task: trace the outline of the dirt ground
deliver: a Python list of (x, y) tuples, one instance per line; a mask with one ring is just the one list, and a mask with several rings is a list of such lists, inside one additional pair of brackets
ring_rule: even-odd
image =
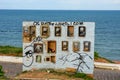
[(98, 58), (100, 59), (95, 59), (95, 62), (101, 62), (106, 63), (110, 63), (110, 62), (102, 58)]
[[(28, 78), (34, 76), (33, 78), (35, 78), (36, 75), (36, 78), (38, 77), (41, 77), (42, 78), (42, 77), (45, 78), (45, 79), (37, 79), (37, 80), (48, 80), (48, 79), (46, 79), (46, 76), (49, 77), (49, 75), (48, 75), (50, 73), (44, 72), (44, 73), (41, 73), (36, 71), (35, 73), (29, 72), (27, 73), (27, 72), (21, 73), (22, 72), (22, 64), (21, 63), (0, 62), (0, 65), (2, 65), (3, 66), (3, 70), (5, 72), (5, 76), (7, 76), (7, 77), (15, 77), (17, 75), (18, 78), (26, 78), (26, 77)], [(105, 70), (105, 69), (96, 69), (94, 70), (94, 78), (95, 80), (111, 80), (112, 79), (112, 80), (119, 80), (120, 79), (120, 71), (119, 70)], [(74, 78), (75, 79), (71, 78), (69, 79), (68, 76), (66, 76), (63, 74), (63, 76), (59, 74), (59, 75), (56, 75), (55, 77), (51, 77), (54, 76), (55, 74), (50, 74), (50, 77), (54, 78), (54, 79), (49, 79), (49, 80), (84, 80), (79, 78), (77, 79), (77, 78)], [(60, 79), (58, 79), (58, 77), (62, 77)], [(5, 80), (9, 80), (9, 79), (5, 79)], [(21, 79), (21, 80), (25, 80), (25, 79)], [(30, 80), (30, 79), (26, 79), (26, 80)], [(12, 80), (15, 80), (15, 79), (12, 79)], [(55, 79), (56, 77), (57, 79)], [(20, 80), (20, 79), (17, 79)], [(33, 79), (36, 80), (36, 79)], [(51, 76), (51, 75), (53, 75)], [(19, 75), (18, 75), (19, 74)], [(4, 80), (4, 79), (3, 79)]]
[(22, 53), (16, 54), (18, 53), (10, 53), (8, 54), (0, 53), (0, 56), (13, 56), (17, 57), (22, 56)]
[(34, 78), (39, 79), (44, 79), (42, 80), (46, 79), (45, 80), (51, 79), (54, 80), (52, 79), (59, 80), (83, 80), (85, 79), (70, 77), (72, 76), (68, 76), (64, 74), (60, 74), (52, 73), (48, 71), (36, 71), (38, 70), (34, 71), (25, 72), (17, 76), (16, 79), (20, 79), (23, 78), (21, 79), (27, 78), (25, 79), (29, 78), (28, 79), (32, 78), (36, 79)]

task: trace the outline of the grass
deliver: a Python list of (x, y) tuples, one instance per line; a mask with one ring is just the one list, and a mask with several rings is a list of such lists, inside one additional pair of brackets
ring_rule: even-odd
[(0, 77), (3, 76), (4, 76), (4, 72), (2, 70), (2, 66), (0, 66)]
[(98, 52), (94, 52), (94, 59), (102, 58), (99, 54)]
[(8, 79), (4, 76), (4, 72), (2, 70), (2, 66), (0, 64), (0, 80), (5, 80)]
[(10, 46), (0, 46), (0, 54), (7, 54), (5, 55), (9, 54), (8, 55), (18, 56), (22, 56), (22, 48), (18, 47)]
[(90, 77), (86, 74), (82, 73), (76, 73), (72, 75), (73, 77), (78, 78), (83, 78), (85, 80), (94, 80), (94, 79)]
[[(0, 54), (5, 55), (6, 55), (18, 56), (19, 57), (20, 56), (21, 58), (22, 54), (22, 48), (21, 47), (7, 46), (0, 46)], [(94, 59), (103, 59), (111, 63), (114, 63), (112, 61), (106, 58), (100, 56), (98, 52), (95, 51), (94, 54)]]
[(100, 56), (98, 52), (94, 52), (94, 59), (103, 59), (111, 63), (115, 63), (114, 62), (106, 58)]

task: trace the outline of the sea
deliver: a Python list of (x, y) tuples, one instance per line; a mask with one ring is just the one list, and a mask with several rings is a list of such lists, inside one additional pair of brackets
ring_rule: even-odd
[(96, 51), (102, 56), (111, 60), (120, 60), (120, 10), (0, 10), (0, 45), (4, 46), (7, 45), (18, 47), (22, 47), (22, 22), (25, 21), (67, 21), (72, 22), (70, 21), (76, 22), (74, 21), (81, 22), (95, 22), (95, 42), (95, 51)]

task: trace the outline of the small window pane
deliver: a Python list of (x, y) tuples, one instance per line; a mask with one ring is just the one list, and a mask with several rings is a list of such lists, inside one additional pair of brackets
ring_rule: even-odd
[(41, 57), (42, 56), (38, 55), (36, 57), (36, 62), (42, 63), (41, 62)]
[(73, 51), (75, 52), (80, 50), (80, 43), (78, 42), (73, 42)]
[(47, 47), (48, 45), (48, 53), (56, 53), (56, 41), (48, 41), (47, 45), (48, 43)]
[(34, 45), (34, 53), (43, 53), (43, 44), (37, 43), (35, 44)]
[(62, 41), (62, 51), (68, 51), (68, 41)]
[(90, 51), (90, 42), (89, 41), (85, 41), (84, 44), (84, 51)]
[(55, 27), (55, 36), (61, 36), (61, 27)]
[(67, 36), (69, 37), (73, 37), (74, 35), (74, 26), (68, 26)]
[(44, 60), (46, 61), (44, 62), (50, 62), (51, 61), (51, 57), (47, 56), (46, 56)]
[(24, 26), (23, 29), (23, 42), (30, 42), (35, 38), (36, 34), (36, 27), (34, 26)]
[(55, 63), (56, 62), (56, 58), (53, 54), (53, 56), (46, 56), (44, 59), (45, 62), (50, 62)]
[(86, 33), (86, 28), (84, 26), (80, 26), (79, 29), (79, 36), (81, 37), (85, 37)]
[(51, 62), (54, 63), (56, 62), (56, 57), (55, 56), (51, 56)]
[(50, 33), (49, 34), (50, 29), (49, 31), (49, 26), (41, 26), (41, 36), (44, 37), (49, 37)]

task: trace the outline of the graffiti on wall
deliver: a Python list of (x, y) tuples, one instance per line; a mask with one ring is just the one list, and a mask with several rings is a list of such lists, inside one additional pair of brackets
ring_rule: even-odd
[[(59, 60), (62, 60), (63, 61), (63, 65), (67, 64), (65, 63), (68, 62), (75, 66), (76, 68), (77, 66), (76, 72), (81, 71), (82, 72), (84, 71), (82, 71), (84, 67), (82, 66), (85, 65), (89, 70), (90, 68), (86, 63), (85, 61), (84, 61), (86, 57), (89, 57), (90, 60), (93, 60), (93, 58), (87, 54), (85, 53), (78, 53), (74, 54), (70, 53), (71, 54), (68, 54), (59, 58)], [(70, 57), (74, 57), (73, 61), (72, 59), (71, 61)]]
[[(24, 22), (23, 25), (23, 69), (26, 70), (28, 69), (29, 70), (32, 68), (64, 68), (64, 69), (69, 67), (75, 69), (77, 73), (78, 72), (85, 72), (85, 70), (91, 73), (92, 73), (93, 69), (93, 64), (94, 58), (93, 53), (94, 55), (94, 36), (90, 36), (92, 35), (87, 32), (89, 32), (94, 30), (94, 26), (92, 25), (95, 23), (85, 23), (85, 24), (82, 22)], [(91, 26), (89, 25), (93, 26), (93, 29), (92, 27), (90, 28), (87, 27), (88, 25)], [(93, 35), (94, 35), (94, 31), (92, 34)]]
[[(33, 64), (34, 58), (33, 56), (34, 52), (33, 50), (34, 46), (35, 41), (36, 42), (41, 42), (39, 41), (43, 42), (41, 37), (39, 36), (35, 38), (34, 38), (32, 42), (29, 44), (31, 45), (25, 46), (24, 51), (25, 51), (23, 55), (23, 60), (27, 58), (28, 59), (29, 59), (27, 64), (23, 63), (23, 64), (25, 67), (29, 67)], [(30, 49), (27, 49), (28, 48)], [(32, 48), (32, 49), (31, 50), (31, 48)]]

